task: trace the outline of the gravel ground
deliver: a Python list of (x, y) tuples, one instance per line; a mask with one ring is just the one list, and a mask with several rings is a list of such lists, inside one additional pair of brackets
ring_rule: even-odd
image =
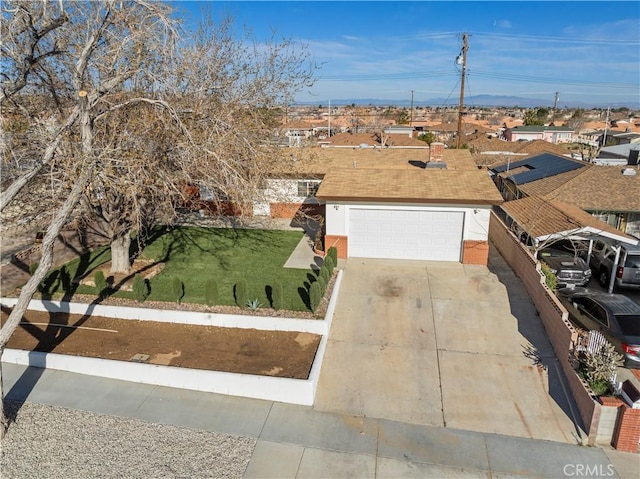
[[(165, 425), (152, 424), (140, 421), (32, 403), (24, 403), (0, 446), (0, 476), (4, 479), (33, 478), (79, 478), (242, 478), (256, 443), (255, 439)], [(8, 402), (7, 407), (15, 411), (17, 403)]]

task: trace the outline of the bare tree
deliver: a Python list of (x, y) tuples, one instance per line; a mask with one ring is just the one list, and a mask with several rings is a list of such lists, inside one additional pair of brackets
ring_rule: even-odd
[(61, 51), (56, 35), (51, 34), (70, 20), (63, 9), (62, 2), (46, 0), (39, 2), (7, 0), (2, 3), (3, 20), (0, 24), (0, 34), (2, 41), (0, 48), (3, 68), (0, 74), (0, 104), (4, 104), (6, 100), (27, 86), (29, 77), (37, 74), (43, 62), (49, 57), (59, 55)]
[[(145, 47), (167, 46), (165, 40), (174, 34), (170, 12), (166, 5), (141, 1), (127, 2), (96, 2), (60, 3), (69, 9), (60, 14), (69, 20), (55, 30), (65, 47), (64, 52), (57, 55), (49, 73), (43, 77), (48, 80), (47, 91), (55, 98), (63, 113), (63, 125), (55, 133), (44, 153), (44, 161), (16, 181), (20, 186), (8, 197), (3, 196), (5, 206), (37, 173), (45, 162), (51, 161), (63, 140), (72, 145), (79, 143), (79, 147), (67, 148), (67, 155), (58, 155), (56, 167), (64, 174), (69, 186), (61, 207), (56, 212), (43, 239), (41, 260), (38, 267), (21, 292), (16, 305), (0, 331), (0, 354), (19, 323), (38, 285), (44, 278), (53, 263), (53, 246), (56, 238), (75, 210), (84, 191), (90, 186), (94, 171), (99, 163), (101, 152), (95, 150), (94, 131), (96, 117), (112, 107), (108, 99), (137, 75), (146, 75), (150, 69)], [(5, 433), (9, 421), (2, 406), (0, 437)], [(29, 104), (28, 98), (21, 105), (24, 110)], [(0, 396), (4, 397), (0, 373)], [(31, 37), (27, 36), (23, 41), (30, 45)], [(15, 63), (14, 69), (20, 70), (21, 64)], [(21, 14), (22, 9), (7, 14)], [(19, 77), (19, 72), (8, 76)], [(17, 98), (14, 90), (12, 99)]]
[[(0, 353), (18, 324), (32, 296), (53, 263), (53, 242), (71, 216), (76, 213), (102, 229), (111, 245), (113, 272), (129, 272), (129, 245), (131, 234), (160, 221), (168, 221), (183, 198), (185, 185), (206, 187), (217, 201), (230, 201), (241, 205), (250, 203), (278, 152), (263, 141), (273, 126), (265, 112), (282, 104), (289, 95), (312, 82), (314, 69), (305, 50), (287, 39), (273, 38), (267, 43), (254, 42), (249, 35), (236, 36), (231, 19), (218, 24), (207, 18), (199, 31), (178, 46), (175, 21), (167, 4), (142, 0), (65, 3), (68, 22), (56, 29), (63, 51), (41, 70), (38, 93), (55, 106), (57, 126), (47, 133), (37, 167), (16, 179), (2, 194), (3, 208), (41, 171), (44, 164), (51, 164), (60, 178), (58, 208), (44, 238), (40, 265), (23, 290), (8, 320), (0, 332)], [(22, 112), (32, 107), (35, 93), (12, 96)], [(8, 425), (3, 412), (2, 434)]]

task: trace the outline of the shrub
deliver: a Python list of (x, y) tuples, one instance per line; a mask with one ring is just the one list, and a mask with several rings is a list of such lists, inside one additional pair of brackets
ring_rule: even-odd
[(29, 273), (32, 277), (40, 264), (38, 262), (34, 262), (29, 265)]
[(135, 300), (140, 303), (144, 302), (147, 298), (149, 294), (149, 286), (147, 281), (140, 274), (136, 274), (134, 278), (133, 287), (133, 293)]
[(603, 395), (611, 392), (611, 380), (618, 367), (623, 364), (623, 356), (617, 352), (614, 346), (607, 341), (597, 352), (591, 353), (584, 353), (580, 359), (580, 372), (582, 376), (596, 395)]
[(184, 293), (184, 285), (182, 281), (177, 277), (174, 277), (172, 282), (172, 286), (173, 294), (177, 304), (180, 304), (182, 297), (183, 299)]
[(106, 294), (108, 285), (104, 272), (101, 270), (99, 270), (94, 273), (94, 278), (95, 292), (97, 296), (102, 297)]
[(324, 266), (320, 269), (318, 277), (323, 279), (324, 281), (325, 286), (328, 284), (331, 276), (331, 273), (329, 269), (325, 266)]
[(322, 298), (321, 284), (317, 281), (311, 284), (309, 293), (310, 295), (310, 304), (312, 312), (316, 312), (317, 309), (321, 302)]
[(236, 283), (235, 288), (235, 297), (237, 305), (242, 308), (246, 307), (248, 300), (247, 281), (243, 278)]
[(262, 306), (262, 305), (258, 299), (257, 298), (249, 301), (247, 301), (246, 305), (251, 311), (255, 311)]
[(208, 279), (205, 285), (205, 298), (206, 304), (211, 306), (216, 304), (218, 296), (218, 288), (216, 280), (211, 278), (212, 279)]
[(329, 256), (333, 259), (334, 265), (338, 266), (337, 265), (338, 255), (337, 248), (334, 246), (333, 246), (329, 248), (327, 252), (327, 256)]
[(274, 280), (272, 287), (272, 302), (274, 310), (280, 310), (283, 306), (283, 284), (278, 280)]
[(327, 268), (330, 274), (331, 273), (332, 273), (336, 266), (332, 256), (326, 256), (324, 260), (323, 266)]
[(541, 270), (545, 277), (545, 282), (547, 286), (550, 290), (555, 291), (557, 287), (557, 276), (553, 273), (551, 269), (546, 263), (542, 262), (541, 265)]
[(321, 294), (324, 296), (325, 291), (326, 293), (327, 283), (323, 276), (319, 276), (316, 282), (320, 284), (321, 290)]

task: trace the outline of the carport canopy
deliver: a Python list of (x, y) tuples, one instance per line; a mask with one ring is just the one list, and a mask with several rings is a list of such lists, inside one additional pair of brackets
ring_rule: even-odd
[[(512, 220), (511, 228), (521, 235), (526, 234), (532, 242), (535, 253), (544, 246), (562, 240), (568, 240), (589, 241), (587, 263), (589, 263), (594, 240), (600, 240), (611, 245), (616, 252), (613, 270), (615, 271), (618, 266), (621, 244), (637, 245), (639, 240), (614, 228), (574, 205), (558, 201), (550, 200), (536, 196), (532, 196), (502, 203), (501, 208)], [(608, 292), (612, 292), (615, 278), (612, 274)]]

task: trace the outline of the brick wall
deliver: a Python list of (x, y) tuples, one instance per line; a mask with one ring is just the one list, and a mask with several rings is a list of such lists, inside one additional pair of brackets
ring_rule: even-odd
[(302, 204), (300, 203), (270, 203), (270, 214), (271, 218), (294, 218), (298, 210)]
[(508, 229), (496, 214), (492, 212), (490, 217), (489, 238), (524, 285), (537, 310), (542, 321), (549, 339), (577, 406), (588, 436), (589, 445), (595, 444), (601, 411), (601, 405), (593, 399), (590, 392), (576, 374), (570, 359), (570, 350), (577, 337), (577, 333), (568, 320), (568, 313), (549, 289), (544, 282), (544, 277), (540, 271), (535, 259), (528, 250)]
[(487, 266), (488, 262), (489, 250), (489, 245), (488, 241), (474, 240), (465, 240), (463, 243), (463, 255), (462, 264), (474, 264)]
[(338, 258), (346, 259), (348, 254), (348, 237), (339, 235), (325, 235), (324, 244), (326, 252), (329, 248), (333, 246), (337, 248)]
[(633, 409), (624, 404), (619, 407), (618, 418), (615, 429), (612, 444), (615, 449), (625, 452), (637, 453), (639, 449), (640, 431), (640, 409)]

